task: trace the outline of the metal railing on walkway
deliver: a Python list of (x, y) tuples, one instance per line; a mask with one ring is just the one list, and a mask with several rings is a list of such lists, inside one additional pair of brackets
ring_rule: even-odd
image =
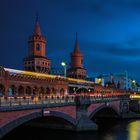
[(32, 96), (16, 97), (0, 97), (0, 107), (4, 107), (21, 106), (38, 105), (56, 104), (65, 104), (76, 103), (76, 98), (79, 98), (81, 102), (83, 100), (84, 102), (88, 101), (86, 102), (90, 103), (99, 101), (98, 102), (110, 101), (120, 99), (129, 99), (129, 94), (125, 93), (122, 94), (106, 95), (97, 94), (93, 95), (81, 94), (73, 95), (57, 96)]

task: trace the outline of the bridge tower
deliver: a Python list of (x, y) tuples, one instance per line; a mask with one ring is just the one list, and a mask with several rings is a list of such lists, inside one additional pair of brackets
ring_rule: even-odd
[(23, 60), (24, 62), (24, 69), (28, 71), (31, 71), (44, 73), (48, 73), (50, 72), (50, 68), (51, 60), (46, 57), (46, 38), (42, 35), (40, 26), (38, 18), (38, 16), (36, 16), (36, 18), (34, 30), (31, 36), (29, 37), (28, 42), (28, 56)]
[(67, 76), (70, 77), (81, 79), (85, 79), (86, 77), (86, 69), (84, 69), (83, 64), (83, 54), (80, 49), (79, 47), (78, 40), (78, 34), (76, 31), (76, 35), (75, 46), (73, 52), (71, 54), (71, 60), (70, 67), (67, 71)]

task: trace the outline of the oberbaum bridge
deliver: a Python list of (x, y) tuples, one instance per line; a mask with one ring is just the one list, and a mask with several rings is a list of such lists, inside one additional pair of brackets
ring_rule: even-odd
[[(46, 57), (46, 38), (42, 35), (39, 23), (37, 18), (35, 23), (35, 27), (33, 32), (28, 41), (28, 56), (23, 59), (24, 65), (24, 71), (0, 67), (0, 138), (1, 138), (16, 127), (26, 123), (34, 126), (38, 126), (42, 127), (59, 129), (77, 131), (82, 131), (97, 130), (98, 126), (94, 120), (94, 118), (98, 117), (102, 117), (123, 118), (125, 114), (129, 113), (130, 92), (124, 90), (106, 87), (104, 87), (91, 81), (86, 81), (86, 70), (83, 66), (83, 54), (80, 49), (78, 43), (78, 37), (76, 32), (75, 48), (71, 54), (71, 64), (69, 69), (65, 70), (65, 76), (53, 75), (49, 74), (51, 69), (51, 60)], [(66, 63), (62, 63), (64, 67)]]

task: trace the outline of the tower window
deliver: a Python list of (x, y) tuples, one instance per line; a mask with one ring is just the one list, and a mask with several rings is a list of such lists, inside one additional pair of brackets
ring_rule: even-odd
[(40, 51), (40, 45), (38, 44), (36, 44), (36, 50), (39, 51)]
[(81, 64), (83, 64), (83, 59), (81, 59)]

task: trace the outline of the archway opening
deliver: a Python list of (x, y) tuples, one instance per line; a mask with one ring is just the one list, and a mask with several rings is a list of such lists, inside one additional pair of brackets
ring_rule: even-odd
[(57, 136), (57, 139), (61, 139), (62, 138), (62, 134), (66, 133), (65, 135), (65, 139), (71, 136), (71, 133), (67, 131), (63, 131), (65, 130), (73, 128), (75, 128), (75, 126), (69, 122), (64, 119), (57, 117), (52, 116), (49, 116), (45, 117), (41, 117), (34, 119), (33, 119), (22, 124), (16, 127), (2, 138), (10, 140), (11, 139), (15, 139), (15, 140), (21, 135), (23, 139), (34, 139), (36, 140), (41, 139), (45, 139), (46, 137), (50, 139), (56, 139)]
[(60, 90), (60, 95), (64, 95), (65, 91), (62, 87)]
[(40, 87), (39, 92), (39, 96), (40, 96), (44, 95), (44, 91), (45, 92), (43, 87)]
[(50, 95), (50, 88), (47, 87), (46, 90), (46, 95)]
[(24, 94), (24, 87), (23, 86), (19, 86), (18, 90), (18, 94), (19, 96), (23, 96)]
[(91, 120), (95, 122), (98, 126), (100, 130), (104, 130), (104, 128), (109, 128), (113, 126), (118, 123), (119, 120), (120, 122), (119, 118), (120, 118), (118, 113), (114, 108), (110, 107), (102, 107), (104, 108), (100, 108), (98, 111), (98, 109), (93, 112), (90, 117)]
[(51, 94), (54, 95), (56, 95), (56, 89), (54, 88), (52, 88)]
[(30, 96), (31, 94), (31, 87), (27, 86), (26, 89), (26, 95)]
[(0, 96), (5, 96), (5, 86), (2, 84), (0, 84)]
[(33, 89), (33, 94), (34, 96), (38, 95), (38, 88), (35, 86)]
[(62, 118), (54, 116), (45, 116), (43, 117), (34, 119), (26, 123), (26, 125), (30, 126), (39, 127), (37, 126), (44, 128), (52, 129), (56, 130), (54, 129), (63, 130), (70, 130), (75, 128), (75, 126), (70, 122)]
[(10, 86), (12, 96), (16, 96), (16, 90), (17, 90), (15, 85), (11, 85), (11, 88)]

